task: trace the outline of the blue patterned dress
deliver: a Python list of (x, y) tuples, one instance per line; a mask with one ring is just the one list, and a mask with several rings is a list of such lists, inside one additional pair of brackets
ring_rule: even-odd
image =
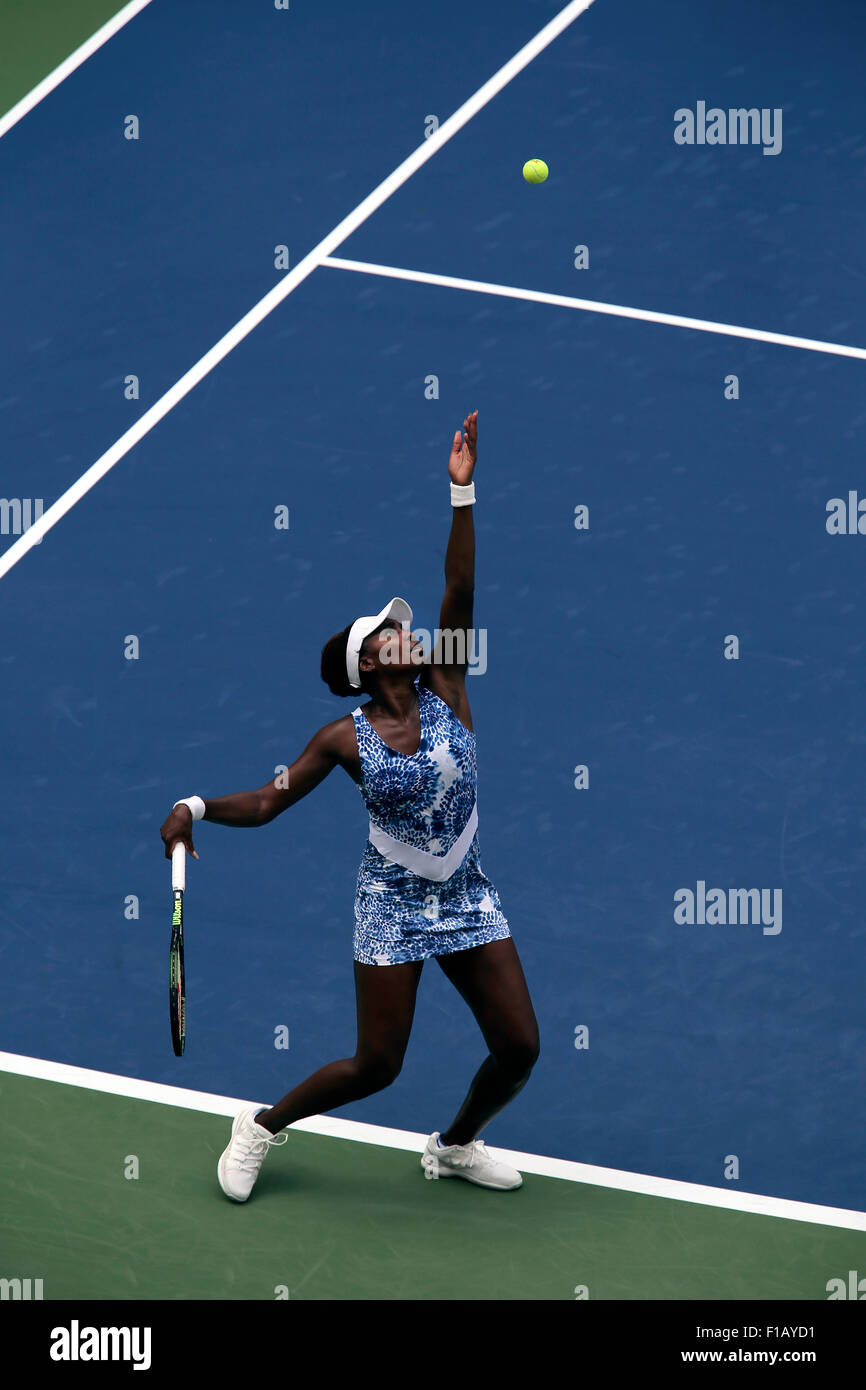
[(496, 889), (481, 869), (478, 839), (476, 739), (446, 703), (429, 688), (416, 683), (421, 726), (421, 742), (415, 755), (404, 755), (391, 748), (380, 737), (359, 706), (352, 710), (361, 764), (360, 791), (370, 817), (369, 835), (358, 873), (355, 903), (354, 959), (370, 965), (399, 964), (463, 950), (511, 935)]

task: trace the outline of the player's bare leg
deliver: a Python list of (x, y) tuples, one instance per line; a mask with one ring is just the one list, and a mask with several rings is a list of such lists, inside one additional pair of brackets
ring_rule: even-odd
[(290, 1091), (272, 1107), (256, 1116), (256, 1122), (274, 1134), (298, 1120), (317, 1114), (325, 1113), (388, 1087), (400, 1072), (413, 1021), (418, 984), (424, 961), (388, 966), (368, 966), (355, 961), (354, 965), (357, 1019), (357, 1044), (355, 1056), (331, 1062), (318, 1070)]

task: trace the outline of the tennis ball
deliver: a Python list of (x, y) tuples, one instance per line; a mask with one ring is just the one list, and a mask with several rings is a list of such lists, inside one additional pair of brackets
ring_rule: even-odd
[(544, 161), (536, 158), (526, 162), (523, 167), (523, 175), (525, 180), (533, 184), (543, 183), (548, 177), (549, 172), (548, 167)]

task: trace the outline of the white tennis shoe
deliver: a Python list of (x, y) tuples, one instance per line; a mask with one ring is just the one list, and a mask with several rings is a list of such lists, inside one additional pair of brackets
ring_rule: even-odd
[(259, 1104), (245, 1109), (236, 1116), (233, 1123), (231, 1140), (218, 1161), (218, 1179), (223, 1192), (233, 1200), (240, 1202), (247, 1200), (258, 1176), (264, 1159), (271, 1145), (285, 1143), (288, 1139), (288, 1131), (283, 1131), (276, 1136), (255, 1122), (255, 1115), (270, 1107)]
[(439, 1148), (437, 1142), (440, 1132), (435, 1132), (428, 1139), (421, 1161), (427, 1179), (458, 1176), (481, 1186), (502, 1190), (516, 1189), (522, 1186), (523, 1178), (519, 1172), (505, 1163), (496, 1159), (487, 1151), (484, 1141), (476, 1140), (467, 1145)]

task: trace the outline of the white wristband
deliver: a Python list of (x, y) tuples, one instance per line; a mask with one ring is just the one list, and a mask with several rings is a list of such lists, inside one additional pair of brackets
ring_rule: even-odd
[(450, 485), (451, 491), (451, 505), (455, 507), (474, 504), (476, 500), (474, 485), (474, 481), (464, 486), (455, 484), (452, 480)]
[(203, 818), (205, 813), (205, 804), (204, 800), (197, 796), (193, 796), (174, 803), (173, 809), (182, 804), (187, 806), (190, 810), (192, 815), (193, 822)]

